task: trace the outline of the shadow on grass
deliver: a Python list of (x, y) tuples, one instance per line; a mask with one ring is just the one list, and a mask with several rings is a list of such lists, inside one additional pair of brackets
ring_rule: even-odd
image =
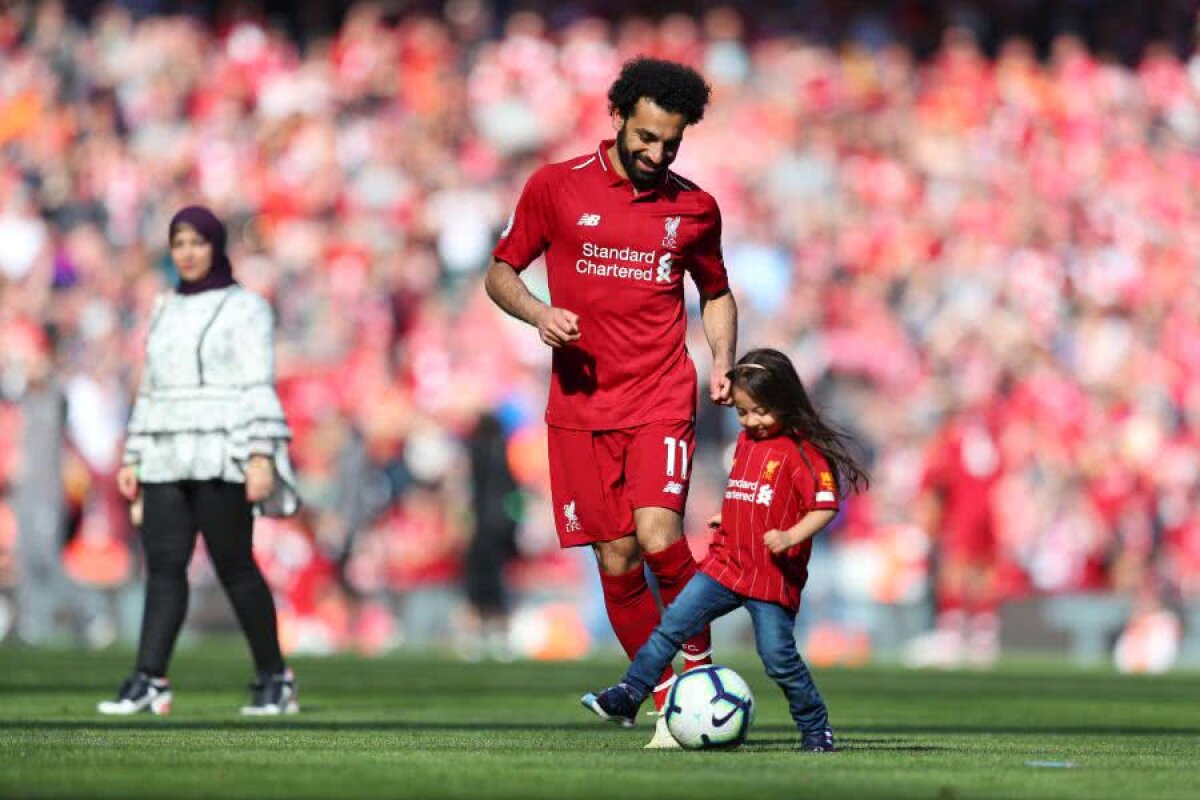
[[(92, 731), (115, 730), (142, 731), (247, 731), (258, 730), (299, 731), (393, 732), (414, 731), (474, 732), (487, 731), (617, 731), (612, 727), (590, 720), (556, 723), (469, 720), (460, 722), (409, 721), (404, 719), (359, 721), (320, 718), (321, 713), (330, 713), (331, 709), (311, 709), (298, 716), (266, 719), (195, 720), (165, 719), (142, 716), (135, 718), (106, 718), (67, 720), (9, 719), (0, 721), (0, 731)], [(880, 734), (898, 736), (940, 735), (1041, 735), (1050, 734), (1093, 735), (1200, 736), (1200, 728), (1139, 727), (1130, 725), (1112, 726), (1058, 726), (914, 725), (839, 726), (839, 745), (850, 749), (930, 751), (949, 748), (910, 744), (895, 738), (863, 738), (859, 735)], [(754, 727), (755, 734), (776, 738), (754, 739), (756, 744), (794, 744), (797, 740), (795, 729), (784, 724)]]
[(843, 726), (837, 728), (838, 734), (891, 734), (910, 735), (919, 734), (942, 735), (968, 735), (985, 734), (1008, 735), (1101, 735), (1105, 736), (1122, 735), (1134, 735), (1157, 736), (1165, 735), (1192, 736), (1200, 735), (1200, 727), (1154, 727), (1123, 724), (1103, 725), (995, 725), (897, 724), (892, 725)]
[[(930, 745), (923, 745), (908, 743), (902, 740), (852, 739), (839, 738), (837, 743), (838, 752), (941, 752), (952, 751), (957, 748)], [(764, 751), (786, 751), (797, 750), (799, 743), (799, 737), (783, 738), (757, 738), (752, 736), (745, 746), (746, 750), (751, 752)]]
[(94, 721), (72, 720), (0, 720), (0, 730), (51, 731), (90, 731), (97, 732), (109, 730), (158, 732), (163, 731), (200, 731), (249, 732), (266, 730), (277, 731), (368, 732), (439, 731), (443, 732), (594, 731), (617, 731), (616, 726), (607, 726), (592, 722), (566, 723), (520, 723), (468, 721), (451, 723), (406, 721), (402, 720), (361, 722), (329, 720), (318, 721), (302, 717), (216, 721), (185, 721), (157, 719), (145, 716), (134, 719), (99, 719)]

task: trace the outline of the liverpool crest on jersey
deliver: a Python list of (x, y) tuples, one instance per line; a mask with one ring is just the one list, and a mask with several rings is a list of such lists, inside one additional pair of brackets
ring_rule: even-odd
[(670, 216), (665, 219), (665, 234), (661, 245), (666, 248), (677, 248), (677, 234), (681, 219), (681, 216)]

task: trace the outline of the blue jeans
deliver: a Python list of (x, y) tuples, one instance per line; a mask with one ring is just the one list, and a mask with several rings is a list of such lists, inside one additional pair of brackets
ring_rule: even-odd
[(820, 731), (829, 725), (827, 708), (796, 648), (794, 630), (795, 614), (779, 604), (752, 599), (736, 594), (703, 572), (698, 571), (664, 613), (661, 622), (638, 652), (623, 680), (643, 699), (649, 695), (660, 675), (672, 661), (684, 642), (715, 620), (740, 606), (744, 606), (750, 615), (754, 631), (757, 651), (764, 665), (766, 674), (779, 685), (788, 701), (791, 715), (801, 732)]

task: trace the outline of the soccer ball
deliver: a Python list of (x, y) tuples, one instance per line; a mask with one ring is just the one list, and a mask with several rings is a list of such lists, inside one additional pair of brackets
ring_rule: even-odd
[(727, 667), (713, 665), (694, 668), (677, 677), (668, 695), (664, 712), (668, 729), (677, 742), (686, 749), (734, 748), (744, 743), (754, 716), (754, 698), (749, 686), (737, 673)]

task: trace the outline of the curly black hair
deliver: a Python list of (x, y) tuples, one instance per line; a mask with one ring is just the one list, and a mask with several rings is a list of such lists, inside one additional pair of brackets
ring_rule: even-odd
[(610, 111), (616, 111), (624, 118), (631, 116), (639, 99), (646, 98), (652, 101), (668, 112), (682, 114), (688, 126), (702, 120), (712, 89), (697, 71), (683, 64), (641, 56), (626, 62), (608, 93)]

